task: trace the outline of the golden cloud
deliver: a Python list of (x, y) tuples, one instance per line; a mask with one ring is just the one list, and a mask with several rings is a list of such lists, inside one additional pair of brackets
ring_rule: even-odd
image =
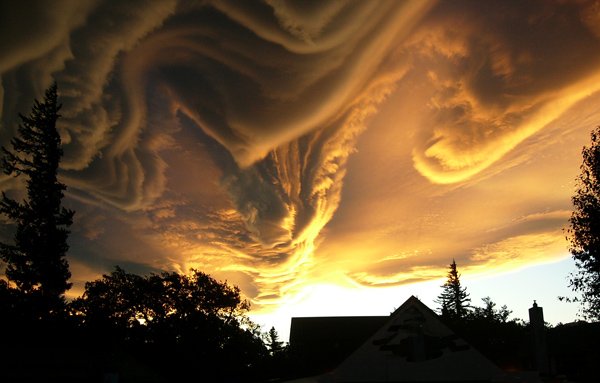
[[(471, 272), (512, 267), (556, 258), (562, 254), (560, 230), (569, 208), (567, 189), (583, 135), (556, 122), (592, 121), (599, 115), (591, 110), (582, 118), (582, 107), (600, 88), (600, 45), (596, 20), (597, 3), (541, 2), (517, 3), (398, 1), (364, 2), (296, 2), (272, 0), (257, 3), (226, 1), (196, 3), (183, 1), (57, 4), (64, 17), (49, 11), (34, 19), (25, 44), (0, 42), (5, 54), (0, 60), (0, 143), (6, 144), (15, 132), (18, 112), (25, 112), (54, 77), (58, 81), (63, 107), (60, 128), (65, 148), (62, 177), (68, 185), (68, 204), (78, 212), (73, 232), (72, 263), (77, 284), (122, 263), (136, 271), (201, 269), (239, 284), (256, 304), (270, 307), (292, 302), (316, 281), (349, 285), (388, 286), (438, 278), (453, 256)], [(3, 177), (0, 187), (16, 195), (23, 192), (23, 184)], [(6, 37), (20, 28), (2, 24)], [(51, 33), (43, 34), (43, 25), (53, 26)], [(17, 15), (23, 7), (10, 5)]]

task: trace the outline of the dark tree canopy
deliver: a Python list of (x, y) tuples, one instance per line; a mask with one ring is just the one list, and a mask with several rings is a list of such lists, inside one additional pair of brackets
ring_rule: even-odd
[(74, 212), (61, 207), (61, 203), (66, 186), (58, 181), (57, 174), (62, 155), (61, 140), (56, 127), (60, 106), (57, 100), (57, 87), (55, 83), (46, 92), (43, 102), (35, 100), (31, 113), (27, 116), (20, 115), (21, 123), (18, 128), (18, 135), (11, 140), (11, 148), (2, 148), (1, 168), (6, 175), (25, 176), (27, 189), (27, 197), (25, 201), (19, 202), (10, 198), (3, 192), (0, 202), (0, 213), (16, 224), (16, 231), (14, 235), (14, 244), (0, 244), (0, 255), (6, 263), (6, 276), (16, 287), (19, 292), (38, 307), (34, 315), (38, 317), (62, 311), (64, 304), (64, 292), (72, 286), (68, 281), (71, 275), (65, 258), (68, 248), (67, 239)]
[(574, 209), (570, 218), (570, 226), (567, 232), (569, 243), (569, 249), (573, 256), (578, 270), (570, 276), (569, 284), (572, 290), (581, 294), (582, 312), (587, 319), (600, 320), (600, 127), (596, 127), (591, 133), (591, 145), (583, 148), (582, 152), (583, 162), (580, 167), (581, 173), (577, 178), (577, 184), (575, 194), (572, 198)]
[[(167, 373), (178, 378), (196, 371), (200, 381), (216, 381), (218, 377), (230, 377), (224, 381), (251, 381), (249, 373), (256, 370), (257, 366), (267, 356), (267, 351), (258, 331), (246, 315), (250, 305), (241, 298), (239, 288), (216, 280), (204, 273), (194, 270), (188, 275), (166, 272), (144, 276), (129, 273), (118, 267), (113, 272), (95, 281), (85, 283), (85, 293), (72, 303), (73, 315), (85, 330), (98, 337), (93, 342), (109, 345), (115, 349), (130, 350), (138, 356), (143, 356), (144, 364), (156, 370), (157, 374)], [(179, 366), (175, 372), (172, 366)]]
[(469, 313), (470, 305), (469, 306), (470, 300), (469, 295), (466, 291), (466, 287), (462, 287), (460, 280), (460, 275), (457, 270), (457, 266), (455, 261), (453, 258), (453, 262), (449, 265), (449, 269), (446, 282), (441, 286), (443, 289), (442, 293), (437, 297), (436, 303), (440, 304), (440, 311), (442, 316), (454, 318), (464, 318)]
[(496, 309), (497, 304), (488, 296), (488, 297), (481, 298), (485, 305), (484, 307), (474, 307), (470, 317), (483, 320), (490, 322), (495, 322), (506, 323), (509, 317), (512, 312), (505, 304), (500, 309)]
[(189, 321), (212, 318), (238, 325), (245, 321), (245, 315), (249, 308), (249, 304), (241, 299), (239, 288), (217, 281), (205, 273), (195, 270), (189, 275), (181, 275), (174, 272), (170, 273), (166, 272), (144, 276), (128, 273), (118, 266), (110, 275), (103, 275), (101, 279), (86, 283), (82, 297), (75, 300), (72, 305), (83, 321), (92, 324), (99, 323), (122, 328), (129, 328), (141, 325), (148, 327), (160, 326), (169, 321)]
[(527, 349), (530, 337), (524, 322), (518, 319), (508, 319), (512, 312), (504, 305), (498, 308), (496, 303), (489, 297), (483, 297), (483, 307), (471, 307), (471, 311), (464, 318), (449, 318), (448, 324), (464, 339), (503, 369), (528, 368), (529, 356)]

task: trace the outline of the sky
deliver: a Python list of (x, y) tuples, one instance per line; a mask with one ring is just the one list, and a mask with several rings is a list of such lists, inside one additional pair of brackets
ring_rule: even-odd
[[(525, 318), (534, 298), (547, 310), (546, 320), (552, 323), (574, 321), (578, 306), (558, 302), (557, 295), (569, 295), (567, 276), (575, 270), (565, 237), (582, 149), (589, 141), (589, 132), (600, 123), (600, 1), (280, 1), (54, 1), (51, 6), (45, 1), (0, 2), (0, 143), (5, 146), (16, 133), (19, 113), (26, 113), (52, 82), (57, 81), (62, 108), (58, 128), (65, 148), (59, 176), (68, 187), (63, 205), (76, 210), (68, 256), (74, 285), (68, 297), (80, 296), (84, 284), (119, 266), (136, 273), (199, 269), (239, 287), (252, 306), (251, 316), (264, 326), (274, 325), (285, 338), (291, 316), (346, 315), (386, 315), (414, 294), (433, 308), (449, 264), (455, 259), (475, 305), (485, 295), (513, 310), (514, 317)], [(1, 175), (0, 189), (18, 198), (24, 195), (24, 180)], [(0, 235), (10, 241), (11, 223), (1, 219)]]

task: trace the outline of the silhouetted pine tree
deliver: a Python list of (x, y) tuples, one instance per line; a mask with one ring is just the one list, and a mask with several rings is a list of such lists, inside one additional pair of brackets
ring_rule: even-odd
[(449, 265), (449, 269), (446, 282), (441, 286), (443, 289), (442, 293), (437, 297), (436, 303), (440, 303), (440, 311), (442, 316), (454, 318), (464, 318), (469, 313), (470, 305), (469, 306), (470, 300), (469, 295), (466, 291), (466, 288), (461, 286), (460, 277), (455, 260), (453, 258), (453, 262)]
[(65, 256), (68, 249), (67, 239), (74, 212), (60, 206), (66, 186), (57, 180), (57, 172), (62, 155), (61, 142), (56, 126), (60, 106), (57, 102), (57, 87), (54, 83), (45, 93), (43, 102), (35, 101), (29, 116), (20, 115), (21, 120), (17, 136), (11, 140), (12, 149), (2, 148), (3, 155), (0, 165), (6, 175), (26, 176), (27, 194), (26, 200), (19, 202), (10, 198), (3, 192), (0, 202), (0, 212), (17, 225), (13, 245), (0, 243), (0, 255), (7, 265), (5, 275), (14, 284), (24, 300), (30, 304), (29, 308), (36, 319), (51, 316), (64, 310), (64, 292), (72, 286), (68, 281), (71, 275)]
[(577, 188), (575, 194), (572, 198), (574, 209), (570, 218), (570, 227), (567, 232), (569, 242), (569, 249), (576, 263), (578, 271), (570, 276), (569, 284), (573, 291), (581, 293), (582, 310), (585, 318), (600, 321), (600, 126), (591, 133), (591, 145), (582, 149), (583, 162), (580, 168), (581, 172), (577, 179)]
[(279, 340), (279, 336), (275, 328), (273, 327), (272, 326), (268, 333), (267, 345), (271, 354), (271, 355), (275, 355), (283, 350), (283, 344), (284, 343)]

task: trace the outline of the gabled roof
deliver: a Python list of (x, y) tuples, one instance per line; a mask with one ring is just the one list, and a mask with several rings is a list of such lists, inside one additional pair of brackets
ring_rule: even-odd
[(295, 373), (302, 375), (311, 375), (333, 370), (336, 367), (386, 323), (390, 316), (362, 316), (360, 317), (297, 317), (291, 319), (290, 340), (290, 350), (293, 356)]
[(502, 374), (501, 370), (447, 327), (434, 312), (416, 298), (412, 296), (390, 316), (388, 321), (329, 375), (318, 380), (340, 382), (484, 382)]
[(389, 319), (389, 316), (354, 316), (352, 317), (295, 317), (291, 319), (290, 336), (290, 344), (295, 347), (316, 347), (320, 348), (324, 342), (353, 341), (354, 345), (353, 351), (357, 348)]

